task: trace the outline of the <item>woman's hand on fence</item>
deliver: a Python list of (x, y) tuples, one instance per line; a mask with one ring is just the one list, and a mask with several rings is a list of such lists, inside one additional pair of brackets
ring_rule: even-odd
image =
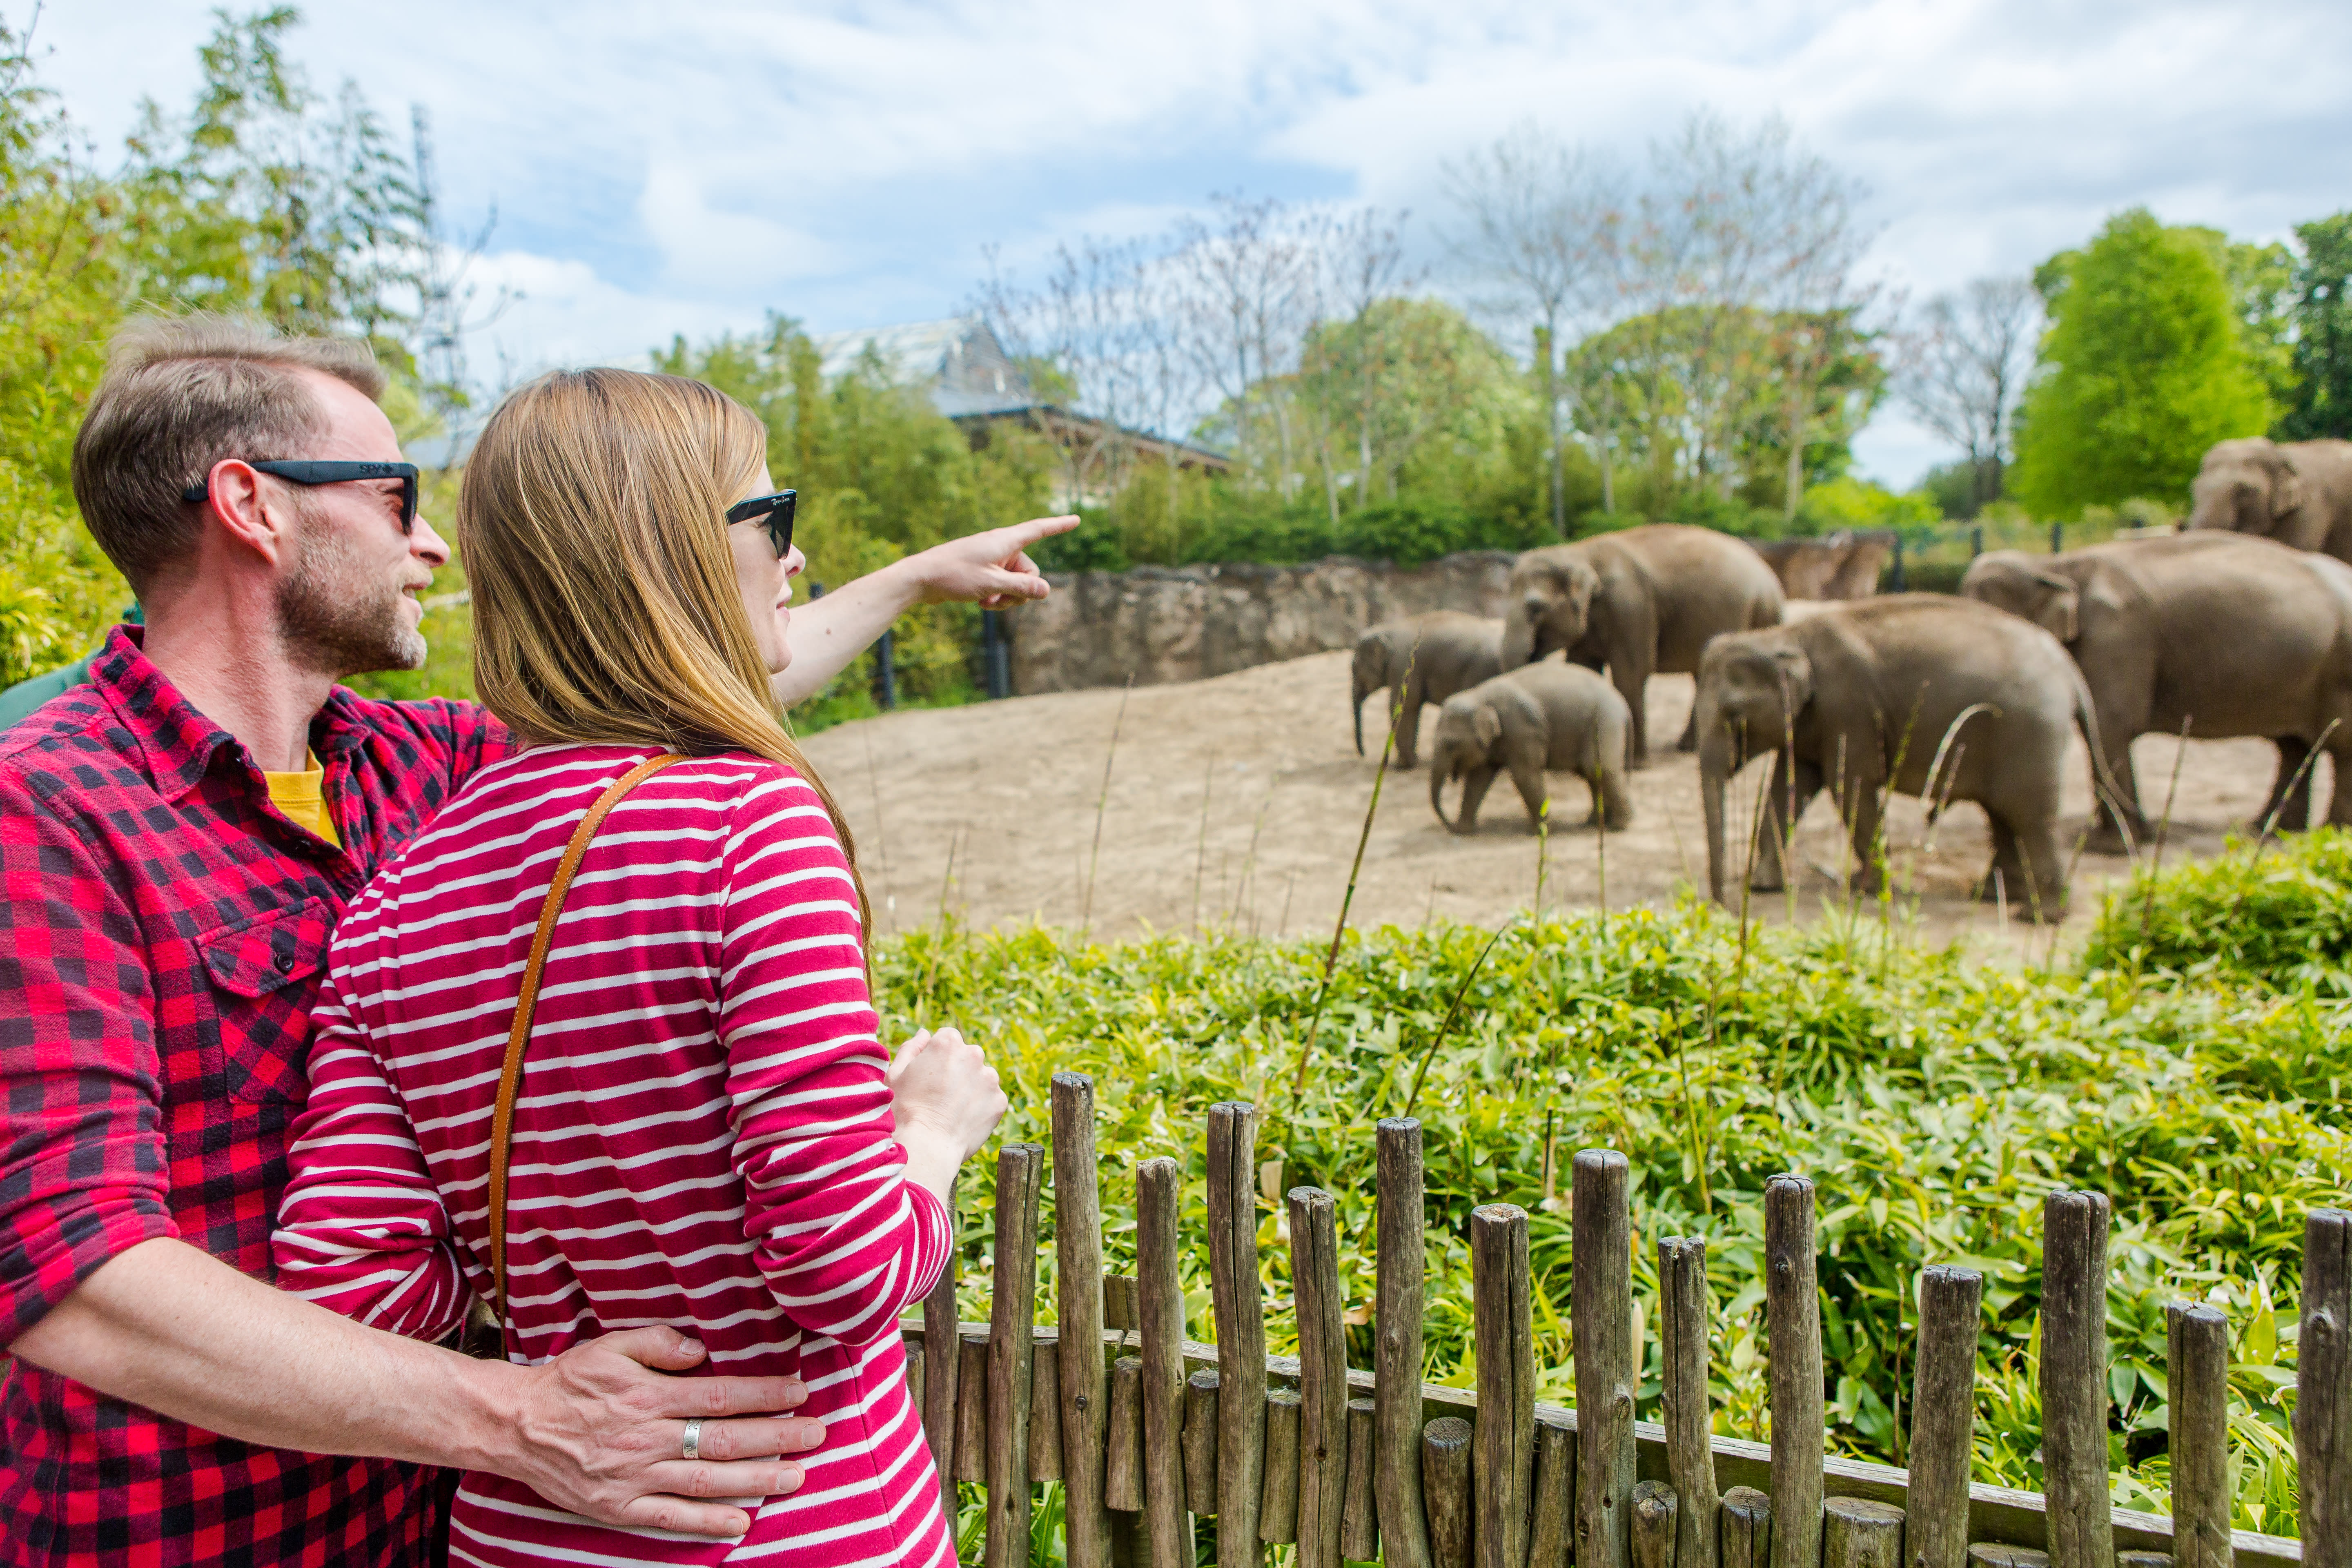
[(979, 1048), (952, 1028), (916, 1033), (894, 1055), (885, 1075), (893, 1097), (895, 1135), (908, 1152), (908, 1177), (944, 1200), (957, 1170), (988, 1138), (1009, 1107), (997, 1074)]
[(926, 602), (971, 601), (988, 608), (999, 608), (1046, 596), (1048, 585), (1026, 551), (1045, 539), (1078, 527), (1080, 520), (1076, 514), (1034, 520), (950, 540), (909, 558), (908, 565), (919, 573), (922, 597)]

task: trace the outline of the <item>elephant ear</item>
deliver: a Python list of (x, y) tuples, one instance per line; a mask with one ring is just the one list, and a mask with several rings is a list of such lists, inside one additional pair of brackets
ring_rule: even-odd
[(2070, 579), (2049, 573), (2035, 573), (2033, 582), (2043, 592), (2032, 620), (2057, 637), (2062, 644), (2072, 645), (2080, 636), (2080, 585)]
[(1499, 740), (1502, 731), (1500, 715), (1492, 705), (1481, 705), (1474, 714), (1472, 723), (1473, 731), (1482, 748), (1492, 749)]
[(2273, 522), (2281, 521), (2297, 512), (2303, 505), (2303, 494), (2300, 478), (2291, 461), (2281, 456), (2276, 462), (2272, 474), (2271, 516)]

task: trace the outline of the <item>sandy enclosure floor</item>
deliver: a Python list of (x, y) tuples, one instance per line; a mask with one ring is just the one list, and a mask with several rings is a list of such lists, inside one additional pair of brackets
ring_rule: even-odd
[[(1350, 656), (1335, 651), (1196, 683), (1134, 689), (1091, 690), (884, 716), (831, 729), (806, 743), (850, 819), (882, 932), (935, 921), (943, 900), (973, 924), (1085, 924), (1106, 938), (1216, 924), (1276, 937), (1332, 930), (1377, 769), (1355, 754), (1347, 713)], [(1474, 837), (1449, 834), (1430, 810), (1426, 766), (1387, 773), (1349, 921), (1360, 930), (1443, 916), (1487, 925), (1528, 904), (1537, 892), (1539, 846), (1507, 776), (1496, 782)], [(1667, 906), (1682, 885), (1705, 886), (1705, 838), (1696, 758), (1666, 750), (1632, 777), (1635, 821), (1607, 839), (1584, 825), (1590, 800), (1580, 778), (1554, 773), (1544, 905), (1586, 907), (1606, 904)], [(2022, 910), (2000, 911), (1968, 897), (1991, 855), (1987, 822), (1978, 806), (1956, 805), (1930, 837), (1918, 801), (1897, 797), (1889, 836), (1898, 887), (1916, 896), (1916, 932), (1930, 942), (1974, 931), (2021, 951), (2030, 943)], [(2181, 761), (2166, 859), (2210, 855), (2263, 807), (2277, 753), (2266, 741), (2190, 742)], [(1843, 832), (1824, 794), (1800, 825), (1798, 917), (1847, 907), (1840, 879), (1852, 864)], [(1690, 676), (1658, 676), (1648, 686), (1649, 733), (1669, 746), (1685, 724), (1695, 691)], [(2099, 888), (2127, 875), (2123, 857), (2083, 856), (2061, 942), (2086, 930)], [(2147, 735), (2133, 753), (2150, 816), (2161, 814), (2179, 742)], [(2087, 757), (2077, 738), (2068, 773), (2064, 843), (2075, 842), (2091, 805)], [(1754, 763), (1730, 791), (1731, 833), (1742, 833), (1770, 764)], [(1790, 917), (1789, 897), (1755, 894), (1751, 911), (1776, 923)], [(1378, 701), (1367, 701), (1368, 746), (1377, 748)], [(1436, 720), (1433, 707), (1423, 715), (1423, 756)], [(2329, 783), (2325, 762), (2314, 794), (2324, 802)]]

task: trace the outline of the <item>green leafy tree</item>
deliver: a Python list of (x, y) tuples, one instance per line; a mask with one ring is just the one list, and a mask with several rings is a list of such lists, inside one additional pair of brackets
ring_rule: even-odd
[(2279, 439), (2352, 438), (2352, 303), (2347, 303), (2347, 290), (2352, 290), (2352, 210), (2297, 226), (2303, 254), (2294, 268), (2288, 309), (2293, 323), (2292, 367), (2294, 381), (2274, 434)]
[(2260, 369), (2252, 360), (2226, 274), (2208, 232), (2162, 226), (2146, 209), (2133, 209), (2112, 217), (2089, 247), (2055, 256), (2037, 269), (2035, 280), (2053, 324), (2042, 342), (2037, 379), (2025, 398), (2019, 434), (2016, 494), (2038, 515), (2071, 519), (2087, 504), (2113, 504), (2135, 496), (2182, 496), (2209, 447), (2221, 439), (2261, 433), (2271, 422), (2271, 406)]

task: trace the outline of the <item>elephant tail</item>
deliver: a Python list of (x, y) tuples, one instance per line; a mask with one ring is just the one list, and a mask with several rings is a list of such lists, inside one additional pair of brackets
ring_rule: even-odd
[(1362, 725), (1362, 704), (1367, 695), (1360, 682), (1353, 687), (1354, 695), (1351, 704), (1351, 715), (1354, 730), (1355, 748), (1360, 757), (1365, 756)]
[(2128, 797), (2113, 773), (2105, 755), (2092, 696), (2078, 666), (2070, 658), (2067, 666), (2073, 676), (2075, 721), (2084, 740), (2091, 760), (2094, 789), (2112, 809), (2112, 816), (2128, 837), (2137, 802)]

